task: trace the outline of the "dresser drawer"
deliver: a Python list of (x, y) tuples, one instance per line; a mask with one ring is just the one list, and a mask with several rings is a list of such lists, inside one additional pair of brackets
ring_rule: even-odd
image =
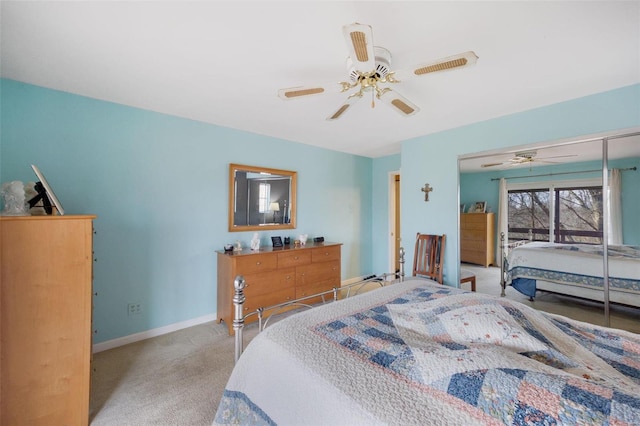
[(296, 268), (296, 286), (300, 287), (308, 285), (313, 285), (321, 283), (326, 283), (330, 288), (334, 286), (339, 286), (341, 277), (340, 274), (340, 260), (326, 262), (314, 263)]
[(311, 260), (313, 263), (340, 260), (340, 246), (333, 246), (329, 247), (314, 248), (311, 252)]
[(278, 268), (286, 268), (293, 267), (301, 265), (305, 265), (311, 263), (311, 252), (308, 250), (294, 250), (292, 251), (282, 252), (277, 254)]
[(476, 239), (485, 240), (487, 237), (487, 230), (485, 229), (467, 229), (461, 231), (461, 239), (478, 240)]
[(244, 314), (254, 311), (259, 308), (266, 307), (292, 300), (295, 298), (295, 288), (290, 288), (288, 289), (284, 289), (253, 297), (247, 297), (244, 305), (243, 306), (243, 310)]
[[(325, 281), (319, 283), (297, 287), (295, 291), (296, 298), (300, 298), (305, 297), (322, 292), (332, 290), (335, 286)], [(333, 300), (333, 292), (328, 294), (324, 295), (324, 301), (321, 295), (303, 302), (311, 304), (320, 302)]]
[(461, 243), (461, 248), (464, 250), (469, 250), (482, 251), (482, 252), (486, 251), (487, 245), (487, 244), (486, 240), (462, 240)]
[(292, 288), (295, 284), (295, 269), (291, 269), (287, 270), (279, 270), (258, 274), (245, 275), (245, 294), (247, 298), (251, 298), (260, 295), (288, 288)]
[(236, 267), (238, 274), (248, 275), (249, 274), (258, 273), (276, 270), (278, 266), (278, 261), (276, 256), (265, 254), (257, 254), (253, 255), (249, 255), (236, 258)]

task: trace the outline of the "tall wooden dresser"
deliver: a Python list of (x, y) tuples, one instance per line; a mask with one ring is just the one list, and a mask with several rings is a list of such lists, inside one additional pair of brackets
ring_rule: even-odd
[[(242, 275), (246, 281), (244, 312), (246, 314), (259, 308), (274, 305), (339, 287), (341, 282), (341, 243), (324, 242), (317, 244), (308, 243), (302, 247), (286, 246), (282, 248), (267, 247), (255, 252), (247, 249), (240, 252), (217, 251), (217, 318), (228, 325), (229, 334), (233, 334), (233, 324), (234, 308), (233, 304), (234, 282), (237, 275)], [(316, 303), (322, 299), (308, 299), (305, 303)], [(257, 315), (247, 318), (247, 322), (257, 321)]]
[(460, 240), (461, 262), (477, 264), (487, 267), (492, 264), (495, 264), (495, 234), (494, 213), (462, 213), (460, 216)]
[(88, 425), (90, 378), (92, 283), (92, 221), (96, 216), (66, 216), (0, 216), (1, 263), (0, 320), (1, 359), (0, 366), (0, 425)]

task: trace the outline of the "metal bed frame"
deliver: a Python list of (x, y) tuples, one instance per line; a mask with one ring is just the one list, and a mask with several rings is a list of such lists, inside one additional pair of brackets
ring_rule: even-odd
[[(334, 302), (339, 300), (339, 293), (346, 291), (346, 295), (342, 298), (352, 297), (351, 290), (355, 288), (354, 295), (357, 295), (364, 286), (371, 283), (377, 283), (381, 288), (396, 282), (403, 282), (405, 274), (404, 270), (405, 258), (405, 252), (404, 248), (400, 248), (399, 252), (400, 272), (386, 273), (376, 276), (372, 276), (356, 282), (333, 288), (333, 289), (278, 304), (265, 307), (261, 307), (253, 311), (243, 315), (243, 308), (245, 300), (244, 288), (247, 286), (244, 277), (239, 274), (234, 281), (234, 294), (233, 298), (234, 310), (234, 317), (232, 326), (235, 333), (235, 362), (237, 362), (244, 349), (244, 343), (243, 332), (245, 325), (245, 320), (254, 315), (258, 315), (258, 332), (262, 332), (272, 317), (283, 312), (286, 307), (297, 306), (303, 308), (313, 308), (314, 306), (303, 302), (312, 298), (322, 297), (323, 303), (327, 303), (324, 296), (333, 295), (332, 299)], [(263, 315), (265, 311), (272, 311), (265, 320)]]
[(504, 232), (501, 232), (500, 237), (500, 247), (502, 251), (502, 260), (500, 263), (500, 277), (501, 293), (501, 297), (505, 297), (506, 295), (507, 268), (508, 268), (507, 260), (509, 251), (514, 248), (528, 243), (533, 240), (533, 236), (531, 230), (529, 232), (529, 240), (521, 240), (510, 243), (505, 243), (505, 236)]

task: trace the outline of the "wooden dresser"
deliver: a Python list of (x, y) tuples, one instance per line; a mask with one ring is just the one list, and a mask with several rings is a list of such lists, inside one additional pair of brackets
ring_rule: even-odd
[[(282, 248), (263, 248), (256, 252), (245, 249), (240, 252), (226, 253), (222, 251), (217, 251), (217, 311), (218, 319), (227, 323), (229, 334), (233, 334), (232, 326), (234, 311), (233, 301), (234, 289), (234, 281), (237, 275), (244, 276), (246, 284), (245, 291), (246, 301), (243, 308), (245, 314), (255, 310), (260, 307), (265, 307), (339, 287), (341, 283), (341, 244), (327, 242), (316, 244), (308, 243), (302, 247), (286, 246)], [(306, 303), (316, 303), (322, 299), (309, 299)], [(258, 316), (251, 316), (246, 322), (256, 321)]]
[(460, 241), (461, 261), (464, 262), (482, 265), (486, 267), (495, 263), (495, 234), (494, 213), (462, 213), (460, 220)]
[(0, 367), (0, 425), (88, 425), (90, 380), (92, 290), (92, 221), (96, 216), (66, 216), (40, 216), (0, 217), (1, 263), (0, 320), (1, 358)]

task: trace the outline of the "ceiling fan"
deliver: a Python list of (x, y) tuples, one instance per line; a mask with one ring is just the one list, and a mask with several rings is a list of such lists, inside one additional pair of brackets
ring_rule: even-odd
[(366, 93), (371, 93), (372, 99), (372, 107), (375, 107), (375, 98), (381, 100), (403, 116), (407, 117), (415, 114), (420, 110), (417, 106), (397, 92), (388, 87), (383, 87), (382, 84), (395, 84), (414, 76), (418, 76), (432, 73), (467, 67), (475, 64), (478, 58), (474, 52), (470, 51), (415, 66), (412, 70), (396, 71), (391, 71), (391, 54), (387, 49), (373, 45), (373, 34), (372, 27), (364, 24), (355, 23), (343, 26), (343, 33), (348, 47), (349, 55), (347, 59), (348, 81), (330, 84), (295, 87), (278, 90), (278, 97), (287, 100), (324, 93), (328, 91), (338, 90), (344, 92), (356, 89), (354, 93), (350, 94), (339, 108), (326, 119), (335, 120), (341, 117), (351, 106), (364, 97)]
[(481, 165), (482, 168), (492, 167), (505, 165), (511, 167), (521, 165), (523, 164), (538, 163), (557, 164), (558, 162), (551, 161), (547, 161), (547, 160), (560, 158), (573, 157), (577, 154), (563, 155), (554, 156), (546, 157), (542, 157), (536, 158), (537, 154), (538, 153), (534, 150), (530, 151), (516, 152), (513, 157), (506, 161), (487, 163)]

